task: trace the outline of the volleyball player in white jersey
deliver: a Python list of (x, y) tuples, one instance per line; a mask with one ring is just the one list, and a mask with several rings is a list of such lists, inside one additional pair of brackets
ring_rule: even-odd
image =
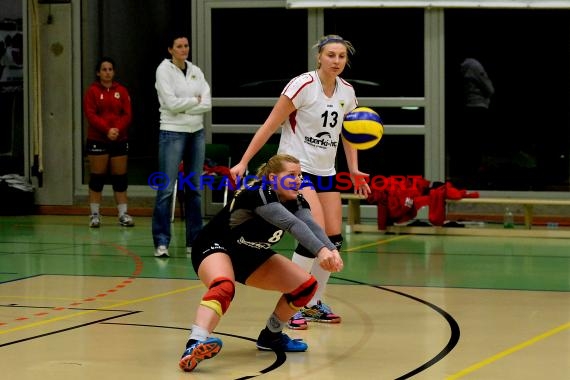
[[(302, 194), (309, 203), (315, 219), (325, 230), (329, 238), (340, 252), (342, 244), (342, 205), (336, 179), (335, 159), (338, 147), (342, 140), (348, 167), (352, 180), (358, 182), (354, 187), (354, 191), (367, 196), (370, 192), (369, 186), (360, 179), (368, 175), (359, 171), (357, 151), (340, 137), (344, 115), (358, 106), (353, 87), (339, 76), (343, 71), (348, 62), (349, 54), (354, 54), (354, 48), (350, 42), (337, 35), (328, 35), (321, 38), (314, 47), (317, 49), (317, 69), (300, 75), (292, 79), (285, 87), (267, 119), (252, 139), (240, 162), (231, 169), (231, 177), (243, 176), (249, 162), (253, 157), (278, 129), (282, 128), (278, 152), (290, 154), (299, 158), (305, 181), (310, 180), (312, 184), (303, 188)], [(315, 265), (314, 257), (303, 245), (298, 245), (293, 256), (292, 260), (314, 275), (319, 284), (318, 290), (306, 306), (289, 321), (289, 327), (295, 329), (307, 329), (307, 321), (340, 323), (341, 317), (333, 313), (330, 307), (323, 302), (324, 292), (331, 273)]]

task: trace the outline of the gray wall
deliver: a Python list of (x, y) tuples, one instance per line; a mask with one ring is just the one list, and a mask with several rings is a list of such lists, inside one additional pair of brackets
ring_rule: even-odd
[[(72, 71), (72, 4), (35, 5), (39, 8), (32, 6), (28, 11), (29, 31), (28, 89), (29, 109), (28, 120), (31, 140), (30, 159), (39, 159), (41, 175), (33, 178), (36, 189), (36, 203), (43, 205), (71, 205), (73, 201), (73, 179), (74, 175), (73, 148), (73, 118), (74, 104), (72, 93), (73, 76)], [(41, 187), (37, 177), (42, 179)]]

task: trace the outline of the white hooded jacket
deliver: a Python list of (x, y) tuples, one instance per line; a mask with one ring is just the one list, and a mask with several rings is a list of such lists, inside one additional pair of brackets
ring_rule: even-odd
[(212, 106), (210, 88), (201, 69), (190, 62), (186, 61), (187, 68), (186, 75), (173, 63), (168, 59), (166, 59), (157, 67), (155, 87), (157, 92), (160, 105), (159, 109), (160, 113), (160, 129), (170, 131), (192, 133), (204, 128), (203, 118), (203, 114), (211, 110)]

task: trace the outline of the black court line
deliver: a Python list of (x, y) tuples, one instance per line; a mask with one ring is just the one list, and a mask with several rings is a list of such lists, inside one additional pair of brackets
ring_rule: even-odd
[(42, 274), (35, 274), (33, 275), (32, 275), (24, 277), (20, 277), (4, 281), (0, 281), (0, 285), (3, 284), (7, 283), (12, 282), (23, 280), (25, 280), (33, 278), (42, 276)]
[(459, 325), (451, 315), (439, 307), (429, 302), (408, 294), (376, 285), (374, 285), (354, 280), (331, 276), (331, 278), (342, 280), (356, 284), (368, 286), (403, 296), (427, 306), (435, 311), (447, 321), (451, 331), (451, 335), (449, 340), (445, 347), (434, 357), (411, 371), (403, 375), (396, 378), (395, 380), (404, 380), (410, 378), (427, 369), (440, 361), (452, 351), (459, 341), (460, 335), (460, 330)]
[[(124, 314), (116, 315), (111, 317), (100, 319), (69, 327), (53, 331), (46, 333), (40, 334), (17, 340), (4, 343), (0, 343), (0, 347), (3, 347), (36, 339), (76, 329), (87, 326), (96, 324), (113, 319), (135, 314), (142, 312), (140, 311), (118, 311)], [(91, 310), (105, 312), (117, 312), (116, 310), (104, 309), (91, 309), (71, 308), (67, 309), (74, 310), (78, 310), (87, 311)], [(52, 307), (48, 308), (52, 310)]]
[[(276, 360), (268, 367), (264, 368), (254, 375), (249, 375), (242, 377), (237, 378), (233, 380), (244, 380), (254, 378), (260, 376), (278, 368), (285, 363), (287, 357), (285, 352), (281, 350), (273, 350), (276, 356)], [(191, 329), (187, 328), (158, 325), (142, 324), (127, 323), (109, 322), (104, 322), (101, 324), (120, 325), (124, 326), (145, 327), (158, 328), (191, 331)], [(215, 334), (239, 339), (246, 340), (256, 343), (258, 341), (255, 339), (243, 336), (215, 331), (212, 332)]]

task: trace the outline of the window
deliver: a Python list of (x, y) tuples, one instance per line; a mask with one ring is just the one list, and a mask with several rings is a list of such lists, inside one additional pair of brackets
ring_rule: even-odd
[[(570, 10), (465, 10), (451, 9), (445, 11), (446, 121), (447, 171), (449, 179), (455, 183), (478, 189), (534, 191), (569, 191), (570, 130), (569, 126), (570, 82)], [(463, 78), (460, 71), (460, 64), (467, 57), (476, 58), (486, 70), (495, 90), (483, 120), (475, 124), (472, 110), (463, 103)]]
[(2, 19), (0, 19), (0, 141), (0, 174), (25, 174), (24, 155), (24, 108), (23, 51), (24, 33), (22, 27), (22, 6), (21, 2), (0, 1), (3, 11)]
[[(83, 86), (84, 90), (95, 78), (95, 65), (98, 58), (103, 55), (114, 57), (116, 64), (116, 80), (126, 86), (130, 93), (133, 110), (133, 118), (129, 132), (129, 184), (134, 185), (147, 185), (149, 174), (157, 170), (158, 133), (159, 129), (159, 105), (155, 88), (155, 70), (163, 59), (169, 58), (166, 39), (170, 29), (176, 29), (187, 33), (191, 38), (191, 2), (178, 0), (152, 1), (128, 0), (117, 1), (113, 0), (102, 0), (97, 2), (82, 2), (83, 21)], [(83, 184), (88, 182), (88, 165), (84, 162)]]
[(212, 82), (212, 97), (277, 97), (291, 78), (306, 71), (308, 59), (307, 42), (307, 12), (303, 10), (289, 10), (282, 8), (241, 8), (217, 9), (212, 10)]
[(361, 8), (359, 9), (325, 9), (324, 13), (325, 27), (325, 34), (338, 34), (352, 42), (356, 50), (351, 65), (343, 74), (343, 78), (363, 81), (353, 83), (357, 91), (357, 97), (424, 97), (424, 29), (424, 10), (420, 8), (412, 9), (403, 9)]

